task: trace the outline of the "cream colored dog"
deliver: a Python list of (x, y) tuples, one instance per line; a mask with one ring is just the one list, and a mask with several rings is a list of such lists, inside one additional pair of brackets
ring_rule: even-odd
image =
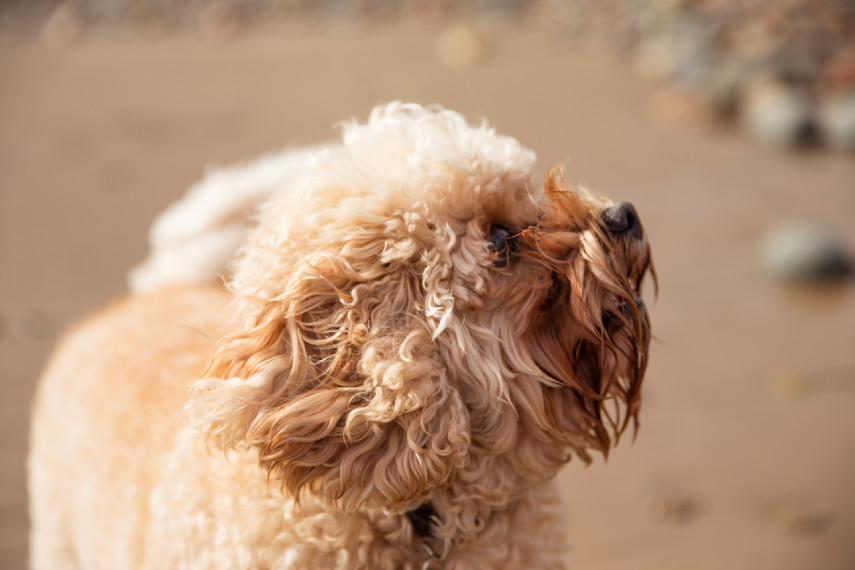
[[(84, 568), (560, 568), (564, 543), (553, 476), (574, 455), (589, 462), (592, 450), (605, 453), (637, 415), (650, 334), (638, 287), (650, 264), (648, 245), (633, 207), (567, 189), (557, 168), (538, 186), (532, 178), (533, 153), (484, 125), (473, 127), (451, 111), (395, 103), (375, 109), (366, 125), (345, 124), (343, 143), (266, 157), (259, 162), (211, 175), (155, 225), (152, 258), (133, 275), (135, 293), (77, 327), (62, 342), (42, 379), (35, 406), (30, 463), (33, 567), (41, 569)], [(243, 238), (243, 246), (232, 262), (227, 291), (212, 280)], [(256, 220), (245, 212), (261, 203)]]

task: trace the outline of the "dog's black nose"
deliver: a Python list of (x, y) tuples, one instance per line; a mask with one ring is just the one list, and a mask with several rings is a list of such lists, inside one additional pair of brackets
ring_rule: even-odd
[(627, 235), (639, 239), (642, 237), (642, 229), (639, 217), (633, 205), (628, 202), (619, 202), (605, 209), (602, 214), (603, 221), (611, 233), (616, 236), (622, 236)]

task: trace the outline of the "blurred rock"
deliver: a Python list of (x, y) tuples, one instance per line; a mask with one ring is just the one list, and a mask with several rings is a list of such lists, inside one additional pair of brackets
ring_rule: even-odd
[(855, 87), (855, 45), (841, 49), (832, 55), (823, 68), (822, 87), (825, 91), (836, 93), (845, 92)]
[(700, 503), (691, 497), (680, 495), (671, 495), (667, 496), (662, 496), (652, 497), (646, 500), (642, 505), (642, 513), (649, 518), (657, 522), (679, 525), (688, 524), (697, 518), (701, 513), (701, 508)]
[(720, 32), (718, 38), (721, 49), (729, 54), (728, 60), (739, 62), (752, 61), (761, 62), (774, 56), (779, 50), (780, 38), (775, 36), (772, 23), (766, 18), (756, 18), (743, 21), (736, 21), (732, 25), (723, 27)]
[(708, 43), (708, 34), (704, 28), (682, 19), (664, 32), (660, 33), (641, 43), (637, 51), (636, 66), (644, 74), (654, 78), (667, 79), (683, 87), (696, 87), (706, 80), (711, 70), (709, 58), (711, 54)]
[(852, 266), (842, 246), (831, 232), (820, 226), (794, 224), (781, 226), (772, 230), (762, 239), (759, 249), (759, 262), (763, 271), (771, 277), (782, 282), (791, 283), (818, 283), (826, 281), (837, 281), (851, 272)]
[(40, 41), (43, 46), (49, 49), (58, 50), (67, 49), (76, 43), (82, 35), (84, 27), (83, 22), (73, 3), (69, 1), (59, 4), (53, 11), (45, 22), (40, 33)]
[(456, 5), (452, 0), (433, 0), (424, 2), (418, 1), (407, 1), (403, 2), (400, 8), (399, 15), (403, 20), (413, 20), (432, 25), (437, 25), (447, 20), (453, 12)]
[(665, 87), (654, 90), (647, 102), (650, 110), (656, 118), (671, 123), (682, 123), (689, 122), (706, 126), (711, 126), (714, 122), (714, 110), (695, 94)]
[[(76, 4), (87, 17), (96, 24), (107, 23), (119, 23), (126, 22), (130, 12), (134, 9), (134, 6), (141, 4), (140, 0), (76, 0)], [(168, 0), (173, 9), (177, 6)], [(154, 2), (148, 2), (147, 3), (154, 4)]]
[(820, 136), (823, 142), (831, 148), (848, 151), (855, 151), (855, 90), (848, 93), (830, 96), (821, 102), (817, 111), (817, 122)]
[(658, 79), (663, 79), (668, 77), (677, 64), (676, 61), (678, 56), (670, 42), (664, 39), (657, 38), (643, 42), (637, 51), (635, 65), (638, 70), (643, 74), (651, 78)]
[(760, 518), (768, 528), (778, 533), (786, 535), (815, 535), (823, 533), (829, 529), (833, 521), (833, 517), (826, 514), (809, 512), (790, 506), (777, 505), (761, 509)]
[(441, 63), (448, 68), (457, 69), (471, 67), (481, 62), (485, 55), (484, 41), (480, 33), (469, 25), (457, 24), (448, 27), (442, 31), (437, 39), (436, 48), (437, 55)]
[(20, 342), (25, 343), (29, 343), (37, 341), (42, 338), (45, 330), (44, 319), (40, 312), (30, 309), (22, 312), (18, 315), (12, 323), (12, 328), (11, 332), (13, 337)]
[(316, 9), (318, 9), (325, 23), (340, 26), (348, 26), (357, 23), (363, 14), (363, 10), (366, 8), (365, 3), (346, 0), (321, 0), (316, 3)]
[(209, 4), (200, 10), (198, 17), (198, 23), (199, 29), (204, 36), (217, 41), (225, 41), (233, 38), (238, 34), (242, 26), (243, 21), (242, 14), (238, 5), (232, 2), (224, 1), (217, 1)]
[(809, 394), (811, 387), (807, 379), (803, 376), (792, 371), (782, 371), (772, 378), (770, 388), (773, 393), (780, 398), (785, 399), (796, 399), (801, 398)]
[(468, 4), (472, 10), (479, 14), (500, 19), (506, 21), (512, 21), (519, 18), (524, 17), (526, 12), (534, 2), (530, 2), (525, 0), (469, 0)]
[(791, 145), (797, 142), (810, 124), (811, 110), (806, 96), (796, 88), (770, 78), (754, 79), (740, 93), (738, 104), (740, 124), (746, 133), (755, 139), (768, 144), (781, 147)]
[(707, 81), (702, 85), (698, 99), (706, 103), (710, 115), (722, 120), (728, 120), (733, 118), (738, 104), (738, 96), (740, 88), (746, 77), (750, 72), (749, 68), (745, 65), (737, 63), (719, 65), (710, 75)]

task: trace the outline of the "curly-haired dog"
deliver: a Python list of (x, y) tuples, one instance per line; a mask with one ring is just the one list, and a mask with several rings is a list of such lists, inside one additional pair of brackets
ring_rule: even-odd
[[(633, 207), (568, 189), (555, 168), (540, 186), (531, 178), (535, 154), (484, 125), (473, 127), (454, 112), (392, 103), (375, 109), (366, 125), (346, 124), (342, 143), (268, 157), (255, 164), (212, 175), (158, 223), (152, 259), (133, 276), (138, 292), (77, 327), (62, 343), (43, 378), (35, 407), (30, 465), (32, 501), (32, 558), (35, 568), (533, 568), (561, 566), (563, 533), (552, 476), (574, 455), (589, 462), (593, 451), (605, 453), (637, 416), (650, 333), (638, 286), (650, 266), (649, 247)], [(245, 209), (267, 197), (232, 267), (227, 289), (204, 282), (246, 226)]]

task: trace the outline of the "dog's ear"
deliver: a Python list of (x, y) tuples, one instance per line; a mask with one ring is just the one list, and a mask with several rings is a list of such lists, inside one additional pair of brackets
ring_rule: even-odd
[(414, 500), (427, 498), (434, 489), (447, 485), (466, 459), (469, 447), (469, 416), (457, 390), (451, 386), (433, 340), (437, 327), (424, 316), (431, 299), (425, 298), (419, 273), (378, 263), (368, 270), (356, 268), (337, 256), (317, 255), (299, 261), (281, 295), (252, 306), (253, 317), (247, 329), (220, 342), (203, 379), (196, 383), (190, 406), (212, 443), (225, 449), (245, 447), (257, 449), (261, 465), (297, 498), (303, 489), (334, 500), (346, 510), (367, 506), (404, 507)]

